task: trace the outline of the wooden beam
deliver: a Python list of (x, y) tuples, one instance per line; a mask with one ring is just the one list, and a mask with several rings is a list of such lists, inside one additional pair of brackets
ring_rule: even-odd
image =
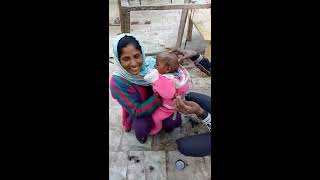
[[(128, 11), (135, 11), (152, 10), (166, 10), (181, 9), (185, 10), (190, 9), (204, 9), (211, 8), (211, 4), (179, 4), (161, 5), (150, 5), (132, 6), (122, 4), (122, 8)], [(127, 2), (126, 4), (128, 4)]]
[(188, 18), (189, 16), (188, 21), (187, 38), (186, 39), (187, 41), (191, 41), (192, 39), (192, 32), (193, 28), (192, 15), (192, 9), (189, 13)]
[(121, 19), (121, 32), (124, 33), (130, 33), (130, 11), (123, 11), (121, 12), (122, 14), (123, 19)]
[(121, 32), (124, 33), (130, 33), (130, 11), (125, 10), (122, 5), (129, 5), (127, 1), (123, 0), (118, 0), (119, 10), (120, 18)]
[(122, 7), (125, 6), (129, 6), (129, 4), (128, 0), (118, 0), (118, 2), (120, 2)]
[[(188, 9), (183, 9), (182, 11), (179, 27), (177, 40), (176, 45), (176, 47), (180, 48), (181, 46), (183, 36), (186, 22), (188, 13)], [(190, 3), (191, 0), (184, 0), (185, 3)]]

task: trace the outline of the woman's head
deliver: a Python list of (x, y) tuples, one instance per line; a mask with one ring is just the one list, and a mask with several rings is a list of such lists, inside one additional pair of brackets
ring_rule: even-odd
[(133, 75), (138, 75), (141, 69), (141, 67), (143, 63), (142, 52), (141, 47), (139, 43), (134, 37), (130, 36), (123, 36), (119, 41), (117, 46), (117, 50), (120, 64), (127, 72)]

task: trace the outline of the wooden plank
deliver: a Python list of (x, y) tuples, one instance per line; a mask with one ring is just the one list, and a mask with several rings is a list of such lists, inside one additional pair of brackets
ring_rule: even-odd
[(128, 11), (135, 11), (152, 10), (166, 10), (181, 9), (185, 10), (192, 9), (206, 9), (211, 8), (211, 4), (179, 4), (161, 5), (149, 5), (135, 6), (131, 6), (122, 4), (122, 8)]
[(211, 16), (210, 11), (212, 10), (206, 9), (198, 9), (197, 11), (196, 9), (192, 17), (192, 21), (195, 26), (205, 41), (211, 41)]
[[(187, 18), (188, 13), (188, 9), (183, 9), (182, 11), (179, 27), (177, 40), (176, 45), (176, 47), (180, 48), (181, 46), (183, 35), (184, 31)], [(186, 0), (183, 2), (187, 3), (190, 3), (191, 0)]]
[(192, 13), (192, 9), (189, 13), (188, 18), (189, 16), (188, 21), (188, 26), (187, 37), (187, 41), (191, 41), (192, 39), (192, 35), (193, 23), (191, 19)]
[(211, 42), (206, 42), (208, 43), (205, 49), (204, 57), (208, 58), (208, 59), (211, 63)]
[(124, 6), (129, 6), (129, 4), (128, 0), (118, 0), (121, 4), (122, 8)]

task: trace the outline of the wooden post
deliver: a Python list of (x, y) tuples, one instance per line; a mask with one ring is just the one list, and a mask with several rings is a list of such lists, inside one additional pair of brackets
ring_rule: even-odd
[(130, 11), (122, 6), (122, 4), (127, 5), (130, 3), (126, 2), (122, 1), (124, 0), (118, 0), (119, 10), (120, 18), (121, 32), (124, 33), (130, 33)]
[(192, 35), (193, 23), (191, 19), (192, 19), (192, 11), (190, 11), (188, 21), (188, 28), (187, 37), (187, 41), (191, 41), (192, 39)]
[(207, 44), (205, 50), (204, 57), (208, 58), (208, 59), (211, 63), (211, 41), (206, 42)]
[[(188, 13), (188, 9), (184, 10), (182, 10), (182, 11), (179, 27), (177, 41), (176, 43), (176, 47), (180, 48), (181, 46), (183, 36), (184, 32), (184, 30), (185, 26)], [(189, 3), (192, 1), (190, 0), (184, 0), (184, 3)]]
[(123, 10), (122, 13), (123, 20), (122, 18), (121, 22), (121, 32), (124, 33), (130, 33), (130, 11)]

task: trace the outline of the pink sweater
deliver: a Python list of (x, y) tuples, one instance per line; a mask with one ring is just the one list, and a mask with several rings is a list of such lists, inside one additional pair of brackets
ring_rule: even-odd
[(155, 69), (144, 77), (146, 81), (150, 82), (153, 88), (154, 92), (158, 92), (159, 94), (162, 98), (162, 106), (155, 110), (155, 111), (152, 115), (154, 123), (155, 123), (155, 127), (152, 129), (150, 134), (153, 135), (160, 131), (162, 127), (162, 123), (161, 121), (171, 116), (174, 112), (174, 103), (175, 95), (182, 96), (189, 90), (189, 73), (183, 68), (179, 68), (178, 71), (181, 77), (179, 78), (172, 75), (166, 75), (168, 74), (163, 75), (159, 74), (157, 70)]

